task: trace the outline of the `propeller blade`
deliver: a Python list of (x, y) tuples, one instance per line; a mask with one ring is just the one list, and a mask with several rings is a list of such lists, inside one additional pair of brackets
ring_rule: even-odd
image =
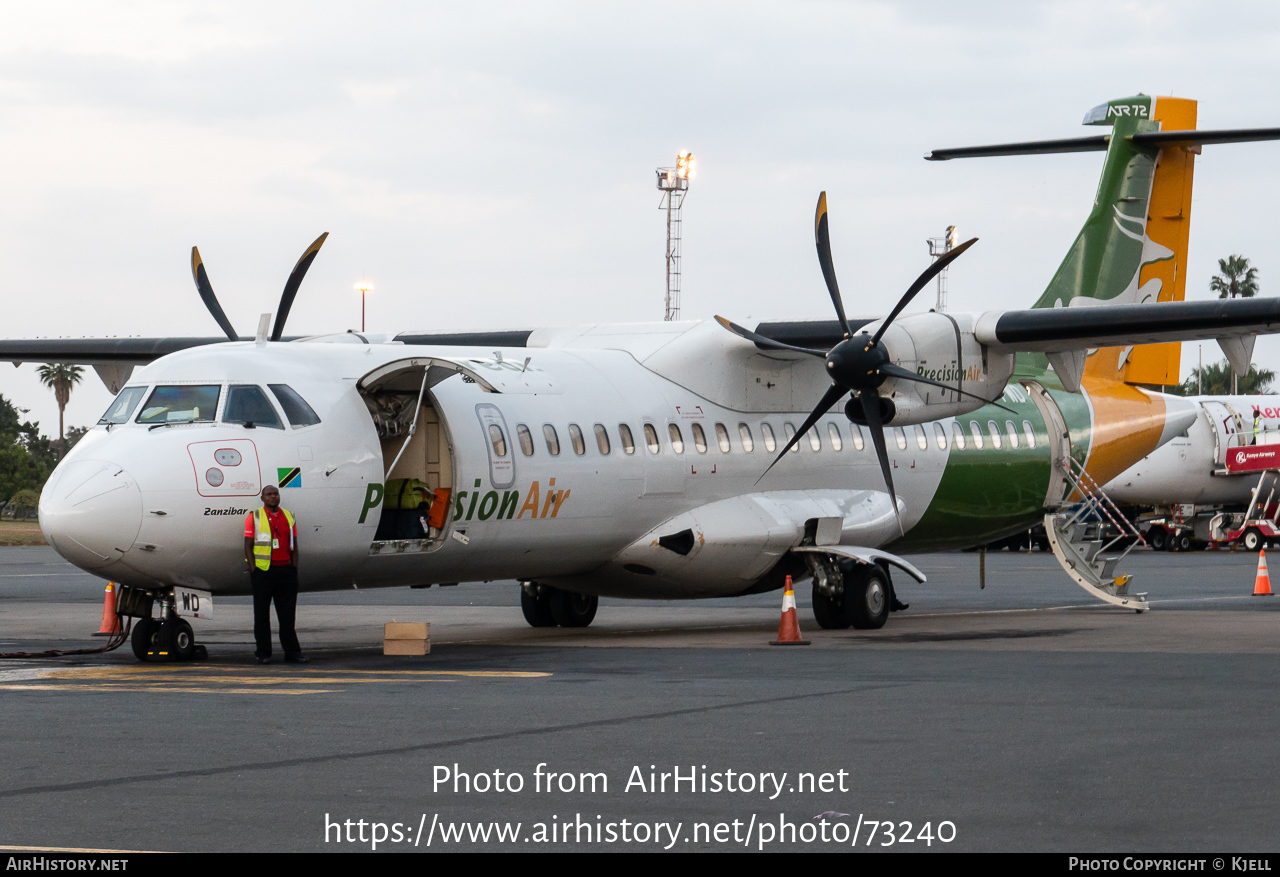
[(851, 337), (852, 332), (844, 310), (836, 278), (830, 246), (825, 190), (819, 196), (815, 219), (815, 236), (818, 255), (822, 272), (838, 318), (845, 331), (846, 337)]
[(814, 409), (799, 430), (797, 430), (778, 455), (757, 481), (757, 483), (782, 459), (801, 438), (823, 416), (849, 391), (833, 383)]
[(295, 297), (302, 281), (328, 235), (327, 231), (320, 236), (308, 247), (294, 267), (286, 283), (277, 311), (274, 327), (270, 337), (270, 341), (278, 341), (282, 335), (286, 321)]
[(804, 353), (824, 359), (827, 355), (826, 352), (814, 349), (799, 347), (776, 341), (749, 330), (718, 315), (714, 318), (720, 325), (738, 336), (762, 346), (771, 348)]
[(211, 286), (197, 247), (193, 246), (192, 251), (192, 271), (194, 280), (200, 296), (209, 312), (231, 341), (239, 341), (238, 336), (221, 307)]
[(927, 384), (979, 400), (987, 404), (999, 407), (1011, 413), (1016, 413), (1013, 409), (995, 400), (989, 399), (931, 379), (925, 378), (897, 365), (890, 363), (880, 367), (879, 372), (895, 378)]
[(945, 255), (939, 258), (917, 278), (882, 324), (873, 337), (872, 344), (878, 343), (884, 333), (892, 322), (920, 291), (926, 285), (939, 273), (977, 241), (975, 237), (958, 246)]
[(891, 472), (891, 466), (888, 456), (882, 421), (880, 415), (879, 396), (874, 389), (864, 389), (858, 395), (880, 464), (901, 534), (905, 535)]

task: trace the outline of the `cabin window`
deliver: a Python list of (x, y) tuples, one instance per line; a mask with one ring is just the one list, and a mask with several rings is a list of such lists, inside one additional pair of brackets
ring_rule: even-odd
[(632, 432), (629, 426), (624, 423), (619, 423), (618, 428), (620, 439), (624, 453), (628, 455), (634, 454), (635, 446)]
[(660, 451), (660, 445), (658, 435), (655, 427), (651, 424), (645, 422), (643, 429), (646, 439), (647, 448), (651, 454), (658, 454)]
[(223, 423), (243, 423), (246, 428), (259, 427), (283, 430), (283, 424), (261, 388), (255, 385), (233, 385), (229, 387), (227, 401), (222, 419)]
[(145, 392), (146, 387), (126, 387), (120, 393), (99, 420), (98, 424), (121, 424), (127, 422), (140, 401)]
[(279, 403), (292, 427), (300, 428), (317, 424), (321, 422), (318, 416), (307, 402), (287, 384), (269, 384), (268, 387)]
[(1012, 421), (1006, 421), (1006, 432), (1008, 436), (1010, 447), (1014, 449), (1018, 448), (1018, 436), (1017, 429)]
[(682, 454), (684, 449), (684, 443), (682, 434), (677, 424), (671, 422), (668, 427), (669, 438), (673, 452), (677, 454)]
[(731, 450), (731, 444), (729, 434), (727, 428), (723, 423), (715, 423), (715, 430), (719, 447), (723, 453), (729, 453)]
[(507, 447), (505, 437), (500, 427), (496, 424), (491, 424), (487, 427), (491, 443), (495, 456), (500, 458), (507, 456)]
[(976, 449), (983, 449), (983, 437), (979, 426), (976, 421), (970, 421), (970, 433), (972, 437), (974, 445)]
[(754, 443), (752, 434), (748, 425), (744, 423), (739, 423), (739, 434), (742, 445), (745, 452), (752, 452), (754, 448)]
[(1022, 423), (1027, 447), (1033, 449), (1036, 447), (1035, 432), (1033, 425), (1029, 421), (1025, 420)]
[(941, 450), (946, 450), (947, 446), (947, 442), (946, 431), (940, 423), (934, 422), (934, 429), (937, 446)]
[(962, 450), (965, 448), (965, 436), (963, 428), (959, 422), (953, 422), (952, 427), (954, 444), (957, 449)]
[(920, 450), (928, 450), (928, 441), (926, 432), (923, 425), (916, 424), (914, 429), (917, 445)]
[(701, 425), (697, 423), (692, 423), (691, 428), (693, 435), (695, 447), (699, 453), (706, 453), (707, 449), (707, 440), (703, 429)]
[(792, 442), (792, 440), (795, 435), (795, 427), (789, 422), (784, 423), (784, 431), (788, 444), (790, 444), (790, 452), (795, 453), (799, 452), (799, 442)]
[(858, 424), (851, 423), (851, 434), (855, 450), (862, 451), (865, 446), (861, 428)]
[(988, 430), (991, 437), (994, 448), (999, 449), (1001, 448), (1001, 437), (999, 428), (995, 422), (996, 421), (988, 421)]
[(560, 447), (557, 433), (555, 427), (550, 424), (544, 424), (543, 431), (545, 442), (549, 454), (553, 456), (558, 456), (560, 452)]
[(598, 448), (600, 454), (605, 456), (609, 455), (611, 450), (610, 441), (606, 429), (603, 424), (598, 423), (593, 426)]
[(828, 422), (828, 434), (832, 447), (836, 451), (842, 451), (842, 440), (837, 424)]
[(518, 438), (522, 453), (526, 456), (532, 456), (534, 452), (534, 445), (531, 433), (528, 427), (524, 424), (518, 424), (517, 429)]
[(816, 425), (808, 431), (808, 437), (811, 449), (816, 452), (821, 450), (821, 439)]
[(135, 422), (142, 424), (155, 424), (201, 422), (212, 422), (217, 409), (221, 388), (217, 385), (204, 386), (157, 386), (151, 394)]
[(774, 432), (770, 424), (766, 423), (762, 423), (761, 427), (763, 439), (766, 451), (773, 452), (776, 448), (776, 440)]
[(893, 428), (896, 445), (901, 450), (905, 450), (907, 447), (907, 441), (905, 433), (902, 427), (897, 427)]
[(571, 443), (575, 454), (580, 456), (585, 454), (585, 443), (582, 431), (578, 425), (570, 423), (569, 428)]

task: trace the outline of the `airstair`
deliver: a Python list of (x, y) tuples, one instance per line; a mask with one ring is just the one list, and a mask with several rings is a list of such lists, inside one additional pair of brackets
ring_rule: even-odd
[(1054, 461), (1072, 489), (1067, 494), (1080, 497), (1077, 501), (1059, 511), (1046, 514), (1044, 524), (1054, 555), (1072, 580), (1089, 593), (1107, 603), (1141, 612), (1149, 608), (1145, 593), (1130, 593), (1128, 589), (1131, 576), (1115, 574), (1117, 567), (1136, 544), (1146, 544), (1140, 533), (1105, 494), (1081, 464), (1068, 454)]

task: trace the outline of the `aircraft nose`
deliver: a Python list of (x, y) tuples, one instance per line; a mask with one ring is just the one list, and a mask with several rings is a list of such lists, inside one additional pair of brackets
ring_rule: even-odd
[(142, 518), (142, 497), (136, 481), (119, 466), (105, 461), (83, 460), (71, 462), (55, 475), (43, 489), (39, 506), (39, 521), (46, 539), (65, 559), (84, 569), (98, 569), (116, 561), (131, 547), (138, 534)]

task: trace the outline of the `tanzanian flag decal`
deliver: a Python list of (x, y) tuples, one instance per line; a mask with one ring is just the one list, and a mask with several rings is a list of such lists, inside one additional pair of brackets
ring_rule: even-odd
[(301, 471), (299, 467), (277, 467), (277, 475), (280, 488), (288, 488), (301, 487), (302, 483), (301, 478)]

